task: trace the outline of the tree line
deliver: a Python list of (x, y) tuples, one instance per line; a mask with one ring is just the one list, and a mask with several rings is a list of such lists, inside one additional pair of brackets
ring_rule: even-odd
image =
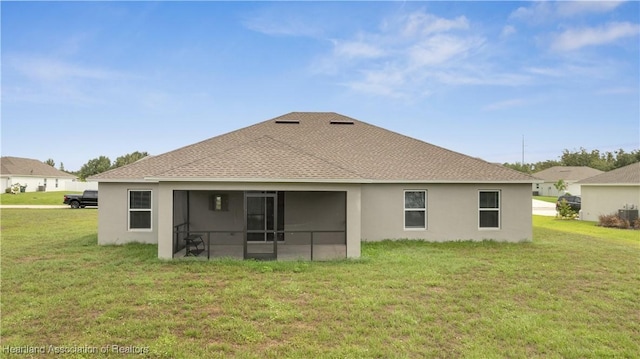
[(535, 173), (554, 166), (586, 166), (603, 171), (608, 171), (629, 165), (633, 163), (640, 162), (640, 149), (634, 150), (630, 152), (626, 152), (622, 149), (611, 152), (611, 151), (602, 152), (596, 149), (589, 151), (582, 147), (578, 150), (571, 151), (567, 149), (563, 150), (559, 160), (551, 160), (541, 161), (534, 163), (503, 163), (504, 166), (526, 173)]
[[(64, 165), (61, 161), (59, 170), (78, 176), (83, 181), (88, 177), (116, 168), (133, 163), (149, 155), (146, 151), (144, 152), (135, 151), (118, 157), (112, 162), (108, 156), (100, 156), (90, 160), (82, 166), (80, 170), (75, 172), (69, 171), (65, 171)], [(51, 158), (43, 162), (55, 168), (55, 161)]]

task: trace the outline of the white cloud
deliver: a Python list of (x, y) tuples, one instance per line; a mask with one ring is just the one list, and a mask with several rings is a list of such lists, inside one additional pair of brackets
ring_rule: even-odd
[(93, 106), (110, 102), (120, 102), (124, 99), (130, 99), (138, 96), (137, 91), (128, 89), (140, 76), (97, 66), (88, 66), (69, 61), (51, 57), (22, 54), (6, 54), (6, 59), (3, 63), (3, 76), (7, 86), (3, 86), (3, 99), (13, 103), (20, 102), (43, 104), (67, 104), (77, 106)]
[(375, 58), (380, 57), (384, 54), (384, 50), (377, 45), (363, 41), (334, 41), (334, 55), (338, 57), (351, 58)]
[(615, 10), (624, 1), (559, 1), (555, 2), (539, 1), (528, 7), (520, 7), (510, 14), (510, 19), (517, 20), (537, 24), (551, 21), (558, 18), (568, 18), (584, 14), (595, 13), (605, 13)]
[(605, 80), (615, 78), (621, 65), (618, 61), (610, 61), (599, 59), (593, 59), (589, 60), (581, 57), (580, 58), (568, 60), (562, 62), (558, 62), (554, 67), (548, 66), (538, 66), (526, 67), (522, 70), (538, 79), (539, 82), (555, 81), (566, 81), (569, 79), (575, 79), (571, 81), (580, 81)]
[(469, 28), (469, 23), (465, 16), (460, 16), (454, 19), (450, 19), (440, 18), (428, 13), (420, 12), (414, 12), (405, 17), (401, 18), (400, 21), (405, 23), (403, 25), (402, 35), (410, 37), (418, 35), (427, 35), (459, 29), (464, 30)]
[(367, 70), (361, 71), (363, 76), (362, 78), (345, 83), (346, 86), (353, 90), (360, 92), (394, 98), (400, 98), (408, 96), (403, 89), (405, 88), (408, 80), (406, 71), (390, 66), (386, 66), (385, 68), (376, 70)]
[(533, 67), (528, 67), (530, 68), (525, 68), (524, 70), (535, 75), (539, 75), (553, 77), (561, 77), (567, 75), (567, 74), (563, 69), (557, 68), (534, 67)]
[(640, 25), (634, 24), (626, 22), (620, 23), (609, 23), (603, 26), (598, 27), (575, 29), (569, 29), (556, 36), (552, 42), (551, 48), (557, 51), (570, 51), (579, 49), (588, 46), (605, 45), (616, 41), (622, 38), (637, 36), (640, 31)]
[(564, 1), (556, 3), (557, 15), (565, 17), (569, 17), (587, 13), (606, 13), (614, 10), (624, 2), (622, 1)]
[(516, 33), (517, 31), (515, 27), (511, 25), (508, 25), (504, 26), (501, 33), (501, 37), (503, 38), (508, 37)]
[(293, 13), (283, 13), (281, 9), (270, 9), (246, 18), (243, 22), (244, 26), (251, 30), (269, 35), (288, 36), (316, 37), (322, 34), (322, 28), (316, 24), (310, 19), (306, 19)]
[(545, 1), (544, 1), (534, 3), (531, 7), (520, 7), (510, 14), (510, 19), (518, 20), (530, 23), (540, 23), (548, 20), (553, 14), (554, 10), (551, 4)]
[(342, 77), (341, 83), (354, 91), (396, 98), (404, 98), (432, 93), (434, 88), (442, 84), (457, 85), (504, 82), (504, 76), (497, 74), (490, 75), (475, 65), (463, 65), (468, 58), (483, 51), (487, 40), (470, 30), (469, 22), (464, 15), (449, 19), (418, 11), (386, 19), (377, 32), (360, 32), (344, 39), (332, 40), (333, 51), (314, 63), (314, 72), (331, 76)]
[(471, 37), (465, 38), (448, 35), (435, 35), (424, 40), (408, 49), (408, 54), (409, 62), (412, 67), (424, 67), (442, 65), (454, 59), (465, 57), (470, 52), (482, 45), (483, 41), (482, 39)]
[(20, 56), (16, 57), (9, 57), (8, 61), (10, 66), (25, 76), (31, 79), (43, 81), (63, 81), (69, 79), (92, 79), (96, 80), (103, 79), (112, 78), (119, 75), (117, 72), (96, 67), (89, 67), (48, 58), (40, 57), (33, 57)]

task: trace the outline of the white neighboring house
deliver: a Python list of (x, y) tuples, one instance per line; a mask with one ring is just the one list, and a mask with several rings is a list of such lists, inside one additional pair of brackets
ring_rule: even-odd
[[(581, 187), (578, 181), (603, 173), (604, 172), (587, 166), (556, 166), (534, 173), (533, 176), (543, 180), (543, 183), (534, 183), (532, 189), (535, 195), (536, 191), (541, 196), (551, 196), (556, 197), (566, 193), (579, 196), (581, 195)], [(559, 193), (555, 186), (556, 183), (561, 179), (567, 184), (567, 188), (563, 193)]]
[(640, 162), (629, 165), (579, 181), (579, 183), (582, 187), (581, 219), (589, 221), (597, 221), (600, 214), (601, 215), (617, 214), (620, 209), (638, 209), (640, 205)]
[(25, 188), (25, 192), (48, 191), (57, 191), (72, 190), (73, 185), (78, 178), (71, 174), (59, 170), (38, 160), (34, 159), (7, 156), (0, 158), (0, 186), (3, 192), (8, 188), (15, 184), (19, 184)]

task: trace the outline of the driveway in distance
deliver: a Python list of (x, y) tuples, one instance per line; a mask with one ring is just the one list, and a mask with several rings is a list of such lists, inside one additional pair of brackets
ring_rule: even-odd
[(549, 202), (532, 199), (532, 214), (534, 215), (551, 216), (555, 216), (556, 214), (555, 203), (551, 203)]

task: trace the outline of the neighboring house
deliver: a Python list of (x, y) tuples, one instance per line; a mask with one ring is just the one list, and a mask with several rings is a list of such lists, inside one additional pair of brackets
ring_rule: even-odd
[[(533, 184), (533, 193), (542, 196), (551, 196), (556, 197), (568, 192), (573, 195), (581, 195), (581, 189), (580, 184), (576, 182), (586, 178), (594, 176), (604, 172), (587, 166), (556, 166), (534, 173), (533, 176), (544, 181), (543, 183)], [(556, 183), (561, 179), (567, 184), (567, 188), (563, 193), (559, 193), (555, 186)]]
[(25, 188), (25, 192), (48, 191), (62, 191), (67, 189), (69, 183), (73, 182), (77, 177), (70, 174), (59, 170), (38, 160), (25, 158), (7, 157), (0, 157), (0, 186), (3, 191), (15, 184), (19, 184)]
[(360, 257), (360, 242), (390, 239), (422, 239), (430, 241), (487, 240), (518, 242), (532, 240), (531, 201), (531, 184), (537, 180), (526, 174), (439, 147), (334, 113), (291, 113), (97, 175), (88, 180), (99, 181), (100, 201), (97, 241), (101, 244), (120, 244), (132, 242), (157, 243), (159, 258), (181, 257), (192, 249), (202, 249), (200, 238), (207, 244), (202, 255), (214, 257), (229, 256), (238, 258), (303, 259), (352, 258)]
[(597, 221), (600, 214), (601, 215), (617, 214), (620, 209), (638, 209), (640, 205), (640, 162), (629, 165), (579, 181), (579, 183), (582, 187), (582, 202), (581, 219), (589, 221)]

